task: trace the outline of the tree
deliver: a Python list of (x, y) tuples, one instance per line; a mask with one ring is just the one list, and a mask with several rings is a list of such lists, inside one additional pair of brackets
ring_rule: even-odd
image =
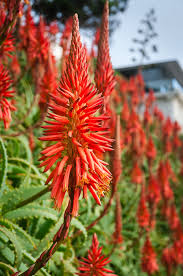
[[(43, 14), (46, 19), (48, 23), (53, 20), (58, 20), (62, 23), (65, 23), (66, 19), (71, 16), (75, 13), (78, 13), (80, 21), (80, 26), (83, 28), (94, 28), (100, 24), (101, 16), (105, 1), (106, 0), (49, 0), (33, 0), (33, 8), (37, 14)], [(129, 0), (109, 0), (110, 16), (111, 15), (110, 24), (113, 30), (118, 22), (117, 18), (113, 16), (119, 12), (123, 12), (126, 10), (127, 6)]]
[(140, 21), (141, 24), (139, 29), (138, 30), (138, 38), (133, 38), (134, 47), (133, 47), (129, 49), (133, 54), (132, 60), (133, 62), (137, 62), (137, 57), (139, 57), (139, 63), (142, 64), (144, 60), (149, 60), (150, 58), (149, 53), (155, 53), (159, 50), (154, 42), (154, 39), (156, 39), (158, 35), (155, 30), (155, 25), (157, 20), (154, 8), (150, 9), (148, 13), (146, 13), (145, 18)]

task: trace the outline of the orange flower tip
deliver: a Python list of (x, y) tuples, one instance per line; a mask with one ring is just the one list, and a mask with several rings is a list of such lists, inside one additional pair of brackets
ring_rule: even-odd
[(88, 198), (87, 191), (87, 185), (84, 185), (83, 190), (83, 199), (84, 197), (87, 201)]
[(82, 261), (79, 261), (80, 265), (81, 266), (77, 269), (82, 273), (77, 273), (77, 275), (83, 275), (87, 276), (91, 275), (110, 276), (116, 276), (118, 275), (114, 274), (112, 270), (105, 268), (106, 265), (111, 262), (110, 261), (109, 258), (102, 254), (102, 247), (99, 247), (99, 243), (96, 234), (93, 235), (92, 244), (89, 250), (88, 251), (88, 257), (86, 258), (82, 258)]
[(79, 203), (80, 189), (81, 188), (76, 188), (74, 194), (73, 207), (72, 212), (72, 216), (78, 216)]
[(59, 163), (58, 168), (58, 175), (61, 175), (64, 167), (68, 159), (68, 156), (64, 156), (61, 162)]
[(45, 168), (43, 172), (44, 173), (48, 171), (49, 169), (50, 168)]
[(76, 23), (72, 25), (75, 25), (77, 22), (79, 26), (78, 14), (76, 12), (73, 17), (73, 19), (75, 22), (73, 23)]
[(81, 147), (82, 145), (75, 139), (77, 138), (72, 138), (73, 145), (74, 144), (77, 146)]
[(98, 196), (95, 191), (91, 185), (88, 185), (88, 188), (93, 197), (98, 205), (101, 205), (101, 202)]
[(84, 152), (83, 148), (79, 146), (78, 148), (77, 148), (80, 156), (83, 161), (87, 164), (88, 164), (88, 163), (85, 152)]

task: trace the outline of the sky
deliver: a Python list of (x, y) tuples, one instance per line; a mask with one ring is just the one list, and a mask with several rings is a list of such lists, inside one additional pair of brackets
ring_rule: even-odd
[[(148, 13), (151, 8), (154, 8), (157, 19), (157, 21), (155, 24), (155, 30), (158, 34), (158, 36), (154, 41), (158, 48), (158, 53), (150, 53), (150, 60), (143, 63), (153, 63), (165, 61), (170, 60), (177, 60), (183, 69), (183, 0), (129, 0), (129, 4), (127, 10), (123, 13), (117, 15), (120, 22), (120, 24), (113, 33), (110, 42), (110, 52), (113, 68), (126, 67), (135, 65), (139, 64), (132, 62), (132, 53), (128, 50), (134, 46), (132, 39), (139, 37), (137, 31), (140, 26), (140, 20), (144, 19), (146, 13)], [(87, 36), (86, 33), (80, 29), (81, 34), (82, 42), (86, 44), (88, 48), (90, 48), (93, 37), (87, 29)], [(57, 45), (54, 51), (54, 53), (59, 60), (61, 53), (61, 49)]]
[(140, 26), (140, 20), (144, 18), (145, 14), (151, 9), (149, 8), (154, 8), (156, 13), (157, 21), (155, 25), (155, 29), (158, 34), (158, 37), (155, 41), (158, 48), (158, 53), (151, 55), (150, 63), (169, 60), (177, 60), (183, 69), (183, 4), (183, 0), (129, 0), (129, 4), (128, 8), (125, 13), (120, 14), (120, 20), (121, 24), (115, 31), (112, 36), (110, 44), (110, 52), (113, 65), (114, 68), (137, 65), (131, 61), (132, 55), (129, 50), (133, 46), (132, 39), (137, 37), (137, 30)]

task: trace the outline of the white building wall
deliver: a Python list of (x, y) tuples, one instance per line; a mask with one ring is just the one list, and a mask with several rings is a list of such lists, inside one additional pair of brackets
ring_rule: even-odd
[[(176, 91), (172, 91), (164, 93), (155, 93), (156, 101), (155, 105), (156, 104), (158, 108), (162, 111), (165, 117), (171, 117), (169, 118), (173, 121), (177, 121), (181, 127), (183, 133), (183, 92), (178, 91), (174, 90)], [(142, 104), (139, 108), (139, 112), (142, 114), (144, 112), (144, 108), (145, 108)]]
[(165, 116), (166, 117), (170, 117), (172, 121), (177, 121), (180, 125), (183, 132), (183, 93), (178, 91), (173, 91), (162, 94), (163, 93), (155, 93), (156, 99), (156, 103), (158, 107), (163, 113)]

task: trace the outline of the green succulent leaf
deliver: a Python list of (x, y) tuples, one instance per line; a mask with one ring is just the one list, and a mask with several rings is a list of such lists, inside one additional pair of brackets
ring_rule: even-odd
[[(2, 205), (3, 203), (2, 213), (4, 214), (10, 211), (11, 210), (16, 209), (16, 205), (17, 206), (29, 198), (37, 194), (45, 189), (46, 188), (42, 186), (28, 187), (27, 187), (24, 186), (17, 189), (10, 190), (5, 192), (2, 197), (1, 200)], [(13, 201), (12, 199), (13, 197)]]
[(71, 226), (73, 226), (78, 229), (82, 232), (85, 238), (86, 241), (87, 238), (87, 231), (85, 227), (81, 222), (81, 221), (78, 220), (80, 219), (73, 218), (71, 222)]
[(15, 258), (14, 263), (17, 268), (19, 268), (20, 265), (22, 260), (22, 250), (21, 246), (18, 241), (16, 234), (12, 231), (11, 231), (7, 228), (3, 226), (0, 226), (0, 231), (6, 235), (4, 236), (7, 236), (11, 242), (14, 248), (15, 252)]
[(46, 207), (44, 207), (36, 205), (28, 205), (30, 206), (20, 208), (12, 211), (7, 212), (4, 216), (7, 219), (11, 220), (15, 220), (37, 217), (43, 217), (48, 219), (52, 219), (53, 221), (57, 221), (58, 218), (57, 213), (54, 209)]
[(6, 183), (5, 184), (7, 172), (7, 152), (3, 141), (1, 137), (0, 138), (0, 198), (4, 190)]
[(3, 262), (0, 262), (0, 270), (6, 271), (10, 271), (11, 273), (15, 273), (15, 269), (10, 265)]

